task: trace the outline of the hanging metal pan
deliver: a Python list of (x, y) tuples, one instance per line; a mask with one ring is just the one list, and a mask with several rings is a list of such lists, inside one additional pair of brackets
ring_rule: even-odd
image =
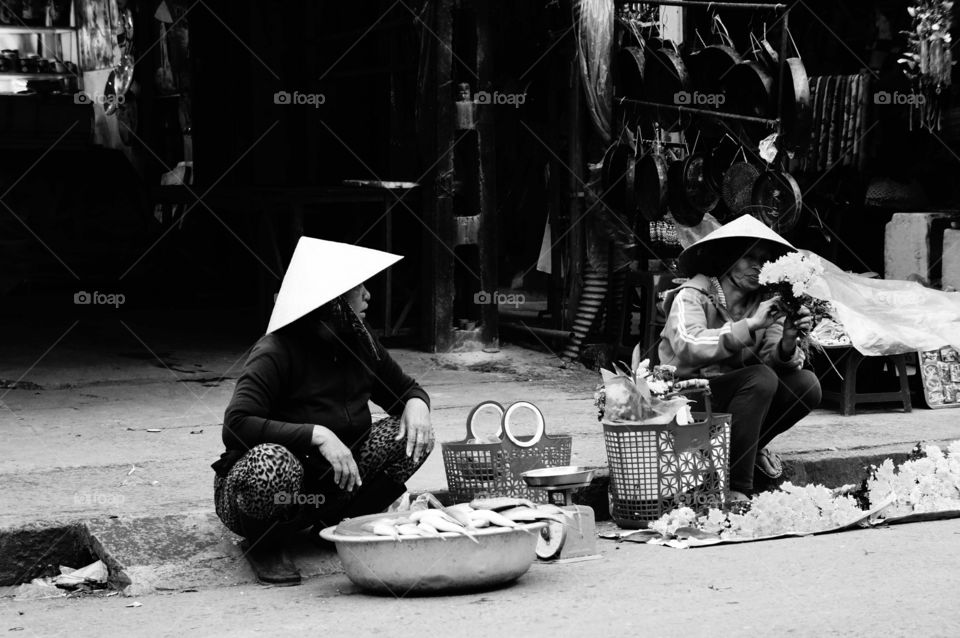
[(668, 170), (668, 194), (670, 210), (675, 222), (683, 226), (697, 226), (702, 220), (705, 214), (691, 205), (688, 199), (684, 181), (685, 160), (677, 160), (670, 163)]
[(620, 49), (616, 54), (614, 60), (614, 72), (613, 77), (616, 96), (639, 100), (642, 92), (645, 63), (645, 56), (641, 47), (629, 46)]
[[(723, 81), (725, 100), (725, 108), (734, 113), (754, 117), (769, 118), (775, 110), (773, 77), (756, 61), (742, 61), (729, 70)], [(746, 123), (742, 127), (748, 138), (755, 144), (768, 135), (768, 128), (762, 124)]]
[(802, 61), (798, 58), (787, 58), (786, 63), (786, 75), (783, 90), (782, 127), (784, 146), (786, 150), (792, 151), (798, 155), (805, 152), (809, 143), (812, 114), (812, 109), (809, 79)]
[(666, 159), (660, 151), (659, 144), (655, 143), (653, 147), (638, 160), (635, 175), (635, 186), (637, 210), (647, 221), (657, 221), (662, 219), (666, 213), (668, 194), (668, 164)]
[(703, 215), (714, 210), (720, 199), (720, 191), (711, 184), (707, 176), (708, 165), (706, 152), (694, 152), (684, 160), (682, 177), (684, 194), (689, 206)]
[(789, 173), (777, 171), (768, 171), (758, 177), (753, 187), (751, 200), (753, 205), (748, 210), (760, 219), (776, 232), (781, 234), (786, 233), (793, 229), (799, 219), (802, 206), (802, 192), (797, 182)]
[(625, 178), (627, 165), (630, 155), (630, 147), (620, 140), (609, 147), (604, 156), (602, 164), (601, 173), (603, 191), (602, 199), (607, 208), (615, 212), (622, 212), (626, 196), (626, 187)]
[(725, 26), (718, 16), (714, 16), (714, 26), (713, 30), (718, 42), (706, 45), (690, 54), (685, 61), (689, 71), (692, 85), (695, 90), (707, 93), (719, 92), (721, 88), (721, 80), (732, 67), (743, 60), (736, 50)]
[[(688, 55), (685, 60), (689, 73), (693, 94), (703, 94), (709, 98), (722, 95), (722, 80), (734, 65), (738, 64), (742, 59), (735, 49), (723, 23), (716, 16), (714, 29), (720, 43), (706, 45)], [(695, 124), (705, 144), (709, 145), (722, 137), (725, 131), (718, 119), (707, 116), (697, 116), (695, 120)], [(698, 102), (690, 105), (702, 109), (720, 110), (720, 101), (718, 97), (702, 103)]]
[(676, 45), (671, 42), (656, 50), (648, 49), (645, 53), (646, 58), (645, 63), (642, 99), (667, 105), (654, 111), (654, 115), (665, 130), (681, 130), (685, 128), (690, 118), (670, 106), (676, 104), (676, 98), (678, 94), (690, 92), (690, 78), (685, 65), (676, 49)]
[(731, 217), (736, 217), (742, 214), (744, 209), (752, 203), (753, 186), (760, 174), (757, 167), (745, 161), (733, 163), (725, 172), (722, 191), (722, 198), (729, 211)]

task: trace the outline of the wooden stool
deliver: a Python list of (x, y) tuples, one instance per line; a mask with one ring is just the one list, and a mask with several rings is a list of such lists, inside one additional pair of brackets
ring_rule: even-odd
[(904, 412), (911, 412), (912, 408), (906, 368), (907, 354), (881, 356), (897, 371), (900, 387), (899, 391), (857, 393), (857, 373), (861, 364), (867, 357), (850, 346), (825, 347), (825, 356), (830, 359), (843, 376), (841, 383), (840, 392), (823, 391), (823, 399), (838, 403), (840, 414), (846, 416), (856, 414), (856, 404), (865, 404), (897, 401), (902, 402)]

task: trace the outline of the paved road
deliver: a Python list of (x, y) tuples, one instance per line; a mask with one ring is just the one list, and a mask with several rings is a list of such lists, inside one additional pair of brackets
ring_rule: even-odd
[(602, 541), (603, 560), (563, 565), (537, 564), (513, 586), (494, 591), (460, 596), (402, 599), (368, 596), (358, 591), (344, 575), (315, 578), (295, 588), (229, 587), (190, 593), (155, 594), (137, 599), (143, 606), (127, 609), (130, 599), (121, 598), (0, 602), (0, 632), (23, 637), (126, 635), (149, 636), (247, 636), (262, 635), (507, 637), (512, 636), (818, 636), (960, 636), (960, 607), (955, 603), (960, 580), (960, 521), (954, 520), (848, 532), (835, 535), (686, 550)]
[[(242, 363), (241, 346), (211, 342), (206, 347), (180, 348), (160, 342), (148, 352), (127, 352), (143, 345), (106, 347), (94, 353), (87, 349), (54, 349), (32, 369), (27, 354), (2, 361), (0, 379), (16, 379), (25, 374), (43, 389), (0, 390), (0, 421), (3, 425), (4, 443), (0, 448), (0, 528), (8, 528), (38, 520), (65, 520), (110, 515), (160, 515), (176, 512), (202, 512), (211, 510), (212, 461), (221, 453), (220, 423)], [(534, 401), (543, 411), (549, 432), (564, 432), (574, 436), (572, 463), (597, 467), (606, 465), (605, 448), (592, 397), (598, 375), (580, 367), (562, 367), (556, 356), (508, 346), (496, 354), (473, 353), (436, 355), (406, 350), (395, 353), (400, 363), (430, 391), (434, 408), (432, 417), (439, 441), (463, 440), (465, 419), (471, 407), (486, 398), (506, 404), (522, 399)], [(960, 410), (918, 410), (908, 415), (898, 411), (873, 412), (845, 418), (830, 410), (818, 410), (776, 441), (777, 448), (785, 454), (860, 453), (864, 450), (907, 452), (917, 440), (960, 440)], [(447, 485), (439, 448), (407, 485), (413, 491), (444, 489)]]

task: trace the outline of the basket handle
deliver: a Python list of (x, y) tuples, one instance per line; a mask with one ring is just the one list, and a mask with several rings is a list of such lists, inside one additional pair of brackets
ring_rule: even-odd
[(487, 400), (478, 404), (472, 409), (468, 415), (466, 423), (467, 439), (477, 439), (474, 429), (475, 420), (478, 414), (482, 410), (492, 408), (499, 413), (499, 418), (498, 427), (495, 436), (502, 439), (503, 431), (503, 420), (505, 412), (503, 406), (497, 402), (491, 400)]
[[(530, 448), (537, 444), (541, 439), (545, 430), (545, 422), (542, 412), (532, 403), (525, 401), (518, 401), (509, 406), (503, 416), (502, 421), (502, 431), (511, 442), (515, 445), (522, 448)], [(511, 424), (511, 419), (518, 409), (527, 409), (534, 413), (537, 420), (537, 430), (534, 436), (528, 441), (521, 441), (516, 438), (512, 431)]]

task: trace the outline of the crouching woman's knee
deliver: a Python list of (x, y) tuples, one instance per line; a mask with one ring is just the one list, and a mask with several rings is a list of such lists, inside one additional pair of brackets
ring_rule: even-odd
[(234, 532), (246, 535), (240, 520), (270, 521), (287, 519), (297, 507), (296, 498), (302, 488), (304, 473), (300, 461), (286, 448), (280, 444), (266, 443), (256, 446), (243, 455), (232, 467), (225, 478), (215, 483), (215, 498), (217, 515)]
[(813, 372), (809, 370), (800, 370), (795, 373), (781, 380), (791, 391), (801, 405), (809, 412), (816, 408), (820, 405), (822, 398), (822, 390), (819, 380)]

